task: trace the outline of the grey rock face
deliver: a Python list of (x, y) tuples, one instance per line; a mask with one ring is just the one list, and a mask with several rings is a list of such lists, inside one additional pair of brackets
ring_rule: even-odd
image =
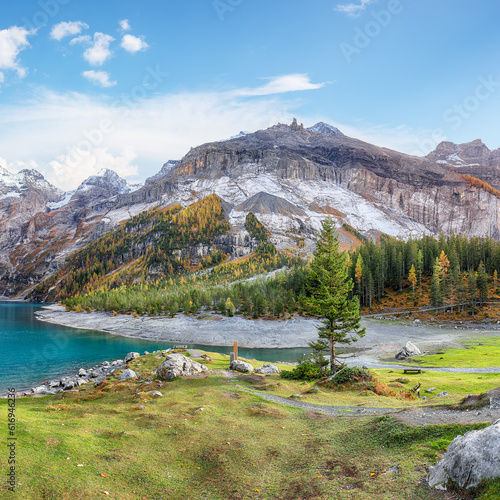
[(174, 354), (169, 354), (157, 369), (157, 376), (163, 380), (172, 380), (177, 377), (182, 376), (194, 376), (208, 371), (207, 367), (179, 353)]
[(231, 362), (230, 367), (231, 370), (237, 371), (245, 373), (250, 373), (254, 371), (254, 367), (250, 364), (246, 362), (239, 360), (235, 360)]
[(405, 359), (409, 357), (417, 356), (421, 356), (421, 351), (419, 349), (416, 345), (409, 341), (405, 344), (405, 346), (395, 355), (396, 359)]
[(266, 364), (261, 366), (256, 369), (256, 373), (265, 374), (275, 374), (280, 373), (280, 371), (277, 366), (276, 366), (272, 364)]
[(130, 369), (125, 369), (122, 373), (120, 377), (120, 380), (123, 380), (134, 379), (138, 378), (137, 373)]
[(456, 437), (449, 446), (443, 458), (436, 466), (431, 468), (428, 480), (430, 486), (444, 489), (450, 480), (462, 487), (469, 488), (475, 487), (484, 479), (493, 479), (500, 478), (500, 419), (493, 424), (485, 429), (469, 432), (462, 436)]
[(125, 362), (126, 363), (127, 363), (141, 356), (140, 355), (138, 352), (131, 352), (127, 354), (124, 360)]

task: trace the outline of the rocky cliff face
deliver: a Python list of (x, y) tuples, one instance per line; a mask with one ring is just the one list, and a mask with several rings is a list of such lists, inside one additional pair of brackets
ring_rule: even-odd
[[(133, 216), (149, 208), (170, 206), (177, 203), (186, 206), (212, 193), (219, 195), (232, 228), (232, 240), (217, 243), (227, 254), (242, 255), (252, 250), (252, 242), (242, 237), (246, 214), (252, 210), (271, 233), (271, 240), (279, 247), (301, 248), (305, 252), (312, 249), (314, 240), (324, 218), (330, 214), (337, 222), (341, 239), (348, 246), (354, 237), (342, 228), (345, 223), (370, 238), (382, 233), (405, 238), (411, 235), (452, 231), (500, 238), (499, 199), (495, 190), (467, 180), (462, 174), (472, 175), (500, 189), (500, 150), (491, 151), (480, 141), (463, 144), (443, 143), (426, 158), (411, 156), (376, 146), (345, 136), (335, 127), (321, 123), (307, 129), (295, 121), (290, 126), (281, 124), (249, 134), (241, 134), (229, 140), (206, 144), (193, 149), (181, 160), (167, 162), (158, 174), (148, 179), (143, 187), (131, 192), (124, 181), (109, 170), (85, 181), (74, 193), (64, 193), (49, 184), (35, 171), (24, 171), (14, 176), (2, 169), (0, 175), (0, 295), (13, 295), (57, 269), (68, 255)], [(188, 250), (203, 255), (205, 248)]]
[[(262, 222), (268, 226), (277, 242), (288, 245), (302, 238), (310, 239), (327, 213), (363, 232), (383, 232), (396, 236), (443, 231), (500, 237), (498, 218), (500, 200), (493, 193), (472, 186), (450, 165), (377, 147), (326, 129), (323, 123), (306, 130), (295, 122), (290, 126), (282, 124), (228, 141), (206, 144), (192, 150), (168, 172), (129, 197), (126, 203), (171, 202), (189, 203), (213, 191), (233, 206), (229, 220), (238, 224), (251, 198), (267, 192), (267, 200), (252, 206)], [(482, 154), (479, 146), (479, 152), (469, 151), (470, 156)], [(445, 145), (440, 149), (450, 151), (455, 149)]]

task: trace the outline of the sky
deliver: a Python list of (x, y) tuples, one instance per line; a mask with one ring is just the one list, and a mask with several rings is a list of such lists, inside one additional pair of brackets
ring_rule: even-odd
[(307, 127), (321, 120), (338, 127), (345, 134), (381, 146), (423, 157), (444, 139), (461, 144), (479, 138), (491, 149), (499, 148), (500, 92), (500, 2), (493, 0), (241, 0), (27, 0), (21, 1), (0, 0), (0, 165), (12, 172), (34, 167), (56, 186), (68, 191), (103, 168), (110, 168), (129, 181), (143, 181), (160, 170), (165, 161), (180, 159), (194, 146), (283, 123), (291, 123), (294, 116)]

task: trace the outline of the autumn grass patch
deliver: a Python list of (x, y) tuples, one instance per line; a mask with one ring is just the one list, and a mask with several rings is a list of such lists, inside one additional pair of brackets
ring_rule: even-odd
[[(236, 499), (381, 499), (436, 499), (442, 497), (422, 484), (422, 480), (442, 453), (444, 444), (469, 428), (458, 426), (430, 426), (418, 431), (392, 419), (356, 418), (327, 418), (318, 413), (267, 401), (242, 389), (252, 387), (282, 394), (304, 393), (307, 401), (328, 404), (343, 402), (372, 403), (376, 398), (387, 403), (391, 398), (334, 392), (320, 388), (318, 393), (308, 393), (314, 384), (280, 380), (277, 376), (259, 377), (253, 380), (235, 376), (228, 379), (222, 372), (211, 373), (204, 378), (178, 379), (171, 382), (158, 381), (153, 373), (162, 360), (155, 353), (135, 359), (130, 365), (141, 376), (141, 380), (111, 380), (102, 387), (81, 386), (78, 391), (39, 398), (17, 399), (18, 496), (27, 499), (89, 499), (110, 498), (119, 500)], [(210, 368), (225, 369), (229, 364), (227, 356), (211, 353)], [(158, 389), (163, 395), (159, 398), (150, 398), (146, 393)], [(400, 468), (398, 474), (385, 474), (394, 464)], [(0, 400), (0, 413), (6, 411), (6, 400)], [(1, 499), (7, 493), (3, 483), (0, 490)], [(386, 369), (387, 377), (397, 376)]]

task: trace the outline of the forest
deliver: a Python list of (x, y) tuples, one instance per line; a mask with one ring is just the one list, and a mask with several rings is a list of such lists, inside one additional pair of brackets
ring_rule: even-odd
[[(263, 241), (255, 252), (246, 258), (218, 264), (206, 270), (166, 275), (160, 279), (116, 286), (103, 285), (65, 299), (64, 303), (69, 311), (98, 310), (126, 313), (174, 316), (178, 313), (194, 314), (213, 311), (230, 316), (240, 314), (246, 317), (284, 318), (295, 314), (308, 315), (306, 309), (308, 262), (286, 256), (262, 237)], [(358, 296), (365, 313), (380, 304), (387, 294), (404, 292), (401, 306), (405, 307), (440, 306), (451, 312), (465, 312), (473, 316), (498, 290), (497, 270), (500, 263), (500, 243), (490, 238), (468, 238), (462, 235), (446, 236), (442, 233), (438, 238), (430, 236), (404, 241), (385, 236), (377, 243), (365, 239), (359, 247), (350, 250), (347, 261), (354, 286), (352, 294)], [(267, 238), (266, 230), (252, 213), (248, 215), (247, 222), (251, 228)]]

